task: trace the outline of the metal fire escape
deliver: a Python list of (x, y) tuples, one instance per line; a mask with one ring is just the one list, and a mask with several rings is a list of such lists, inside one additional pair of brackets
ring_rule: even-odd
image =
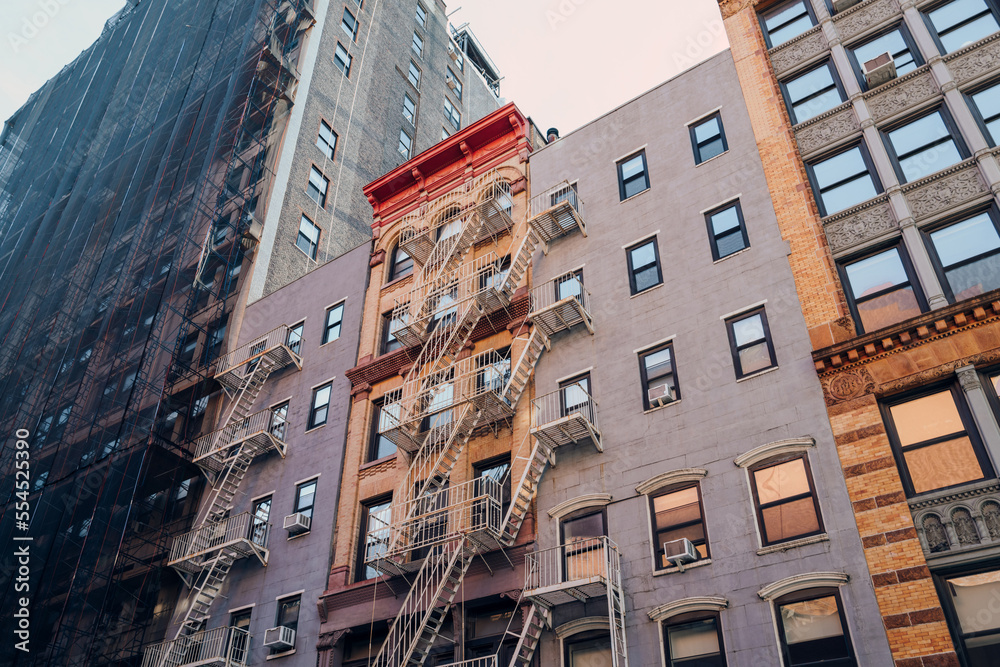
[[(394, 494), (395, 503), (372, 519), (367, 543), (379, 545), (368, 564), (387, 575), (416, 573), (408, 594), (373, 665), (379, 667), (423, 665), (443, 625), (475, 555), (512, 546), (549, 464), (554, 464), (556, 446), (588, 440), (601, 450), (595, 403), (585, 391), (587, 405), (565, 409), (553, 420), (544, 410), (552, 398), (534, 404), (529, 454), (517, 458), (526, 461), (508, 511), (503, 516), (500, 484), (481, 477), (453, 487), (447, 481), (474, 431), (513, 414), (543, 351), (551, 346), (549, 336), (582, 323), (593, 333), (588, 295), (574, 275), (544, 285), (555, 297), (532, 291), (530, 313), (534, 325), (529, 333), (516, 336), (524, 345), (513, 364), (492, 350), (461, 359), (459, 355), (483, 315), (508, 304), (537, 247), (577, 228), (583, 231), (582, 206), (572, 188), (539, 211), (533, 210), (513, 238), (522, 238), (505, 273), (492, 253), (468, 262), (463, 261), (476, 241), (499, 231), (490, 216), (498, 217), (511, 229), (512, 200), (504, 182), (488, 174), (468, 193), (441, 207), (450, 212), (421, 229), (421, 218), (413, 217), (402, 232), (401, 247), (422, 266), (410, 294), (398, 300), (393, 315), (394, 336), (405, 344), (423, 346), (400, 391), (384, 404), (381, 432), (411, 456), (411, 466)], [(523, 594), (532, 605), (518, 641), (511, 667), (529, 665), (550, 615), (551, 599)], [(619, 579), (605, 578), (605, 588), (615, 621), (616, 667), (625, 667), (623, 598)], [(456, 665), (496, 665), (497, 657), (456, 663)]]

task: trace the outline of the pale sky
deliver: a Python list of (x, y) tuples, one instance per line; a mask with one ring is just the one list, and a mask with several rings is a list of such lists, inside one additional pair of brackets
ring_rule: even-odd
[[(451, 0), (448, 11), (455, 26), (467, 21), (505, 77), (500, 87), (504, 98), (515, 103), (542, 127), (557, 126), (563, 135), (727, 47), (716, 0)], [(0, 120), (6, 120), (33, 92), (97, 38), (106, 20), (124, 5), (123, 0), (0, 0)]]

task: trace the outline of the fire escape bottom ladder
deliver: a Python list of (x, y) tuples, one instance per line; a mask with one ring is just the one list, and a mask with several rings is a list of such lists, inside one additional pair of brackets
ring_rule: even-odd
[(504, 393), (505, 398), (509, 401), (510, 406), (515, 408), (524, 390), (544, 349), (548, 349), (550, 345), (549, 339), (538, 328), (534, 327), (525, 347), (516, 364)]
[[(201, 582), (192, 592), (190, 596), (190, 605), (187, 612), (178, 629), (175, 639), (179, 639), (199, 631), (207, 618), (212, 604), (220, 592), (224, 581), (234, 561), (234, 556), (223, 549), (215, 558), (211, 567), (206, 570)], [(164, 665), (170, 665), (168, 661), (182, 642), (178, 642), (172, 651), (168, 652), (164, 659)]]
[(625, 624), (625, 604), (621, 578), (620, 553), (605, 544), (604, 548), (608, 550), (610, 558), (607, 559), (610, 570), (607, 587), (607, 595), (612, 649), (613, 667), (628, 667), (627, 648)]
[(539, 604), (532, 604), (530, 608), (522, 630), (520, 634), (509, 667), (530, 667), (542, 634), (550, 624), (551, 618), (549, 610)]
[(512, 502), (501, 528), (501, 539), (504, 546), (509, 546), (514, 543), (531, 504), (534, 499), (539, 485), (552, 459), (552, 450), (546, 444), (535, 438), (532, 454), (525, 467)]

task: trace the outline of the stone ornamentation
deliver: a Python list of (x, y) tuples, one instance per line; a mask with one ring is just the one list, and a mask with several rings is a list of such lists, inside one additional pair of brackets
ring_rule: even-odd
[(824, 383), (828, 399), (834, 402), (841, 402), (858, 397), (875, 389), (875, 381), (865, 368), (858, 368), (853, 370), (835, 374)]
[(931, 179), (927, 182), (919, 183), (915, 188), (905, 190), (904, 193), (914, 215), (917, 220), (931, 216), (939, 212), (950, 209), (984, 195), (990, 194), (990, 189), (984, 181), (977, 166), (973, 163)]
[(833, 20), (841, 40), (848, 40), (873, 26), (898, 14), (899, 6), (896, 0), (874, 0), (861, 4), (842, 14), (834, 15)]
[(837, 112), (814, 119), (799, 127), (795, 132), (796, 140), (803, 155), (807, 155), (854, 133), (860, 131), (860, 125), (849, 102), (846, 107)]
[(898, 229), (898, 225), (891, 212), (889, 204), (883, 201), (841, 218), (836, 219), (825, 224), (825, 232), (832, 252), (836, 253), (856, 246)]
[(931, 553), (938, 553), (950, 550), (949, 540), (945, 529), (939, 517), (933, 514), (930, 514), (924, 517), (922, 524), (923, 529), (928, 548)]
[(876, 122), (910, 108), (923, 101), (939, 95), (940, 91), (929, 69), (915, 72), (866, 94), (865, 98), (870, 114)]
[(957, 508), (952, 514), (952, 522), (960, 544), (963, 546), (979, 544), (980, 540), (976, 526), (973, 518), (968, 510), (964, 508)]
[(822, 53), (828, 49), (828, 44), (820, 26), (816, 26), (809, 31), (785, 44), (780, 45), (770, 52), (771, 63), (775, 73), (779, 75), (808, 60)]
[(1000, 40), (996, 34), (992, 37), (950, 55), (946, 60), (948, 66), (956, 83), (960, 84), (972, 80), (997, 68), (1000, 63)]
[(994, 541), (1000, 540), (1000, 504), (993, 502), (988, 502), (983, 504), (982, 509), (982, 516), (991, 540)]

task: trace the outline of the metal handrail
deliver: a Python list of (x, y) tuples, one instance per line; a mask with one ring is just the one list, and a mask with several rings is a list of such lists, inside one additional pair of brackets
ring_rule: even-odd
[(227, 353), (220, 358), (217, 365), (217, 376), (236, 368), (261, 355), (267, 351), (276, 347), (284, 345), (290, 348), (296, 344), (301, 351), (302, 339), (294, 341), (289, 341), (289, 336), (291, 329), (288, 325), (284, 324), (267, 333)]
[(265, 409), (199, 438), (195, 441), (194, 458), (198, 459), (211, 455), (224, 452), (235, 443), (259, 432), (268, 432), (278, 440), (284, 442), (287, 422), (287, 418), (279, 417), (273, 410)]
[(601, 536), (578, 540), (570, 543), (526, 554), (526, 591), (566, 585), (595, 578), (603, 578), (609, 585), (620, 586), (620, 555), (617, 545), (606, 536)]
[(206, 523), (193, 530), (176, 537), (171, 544), (169, 561), (172, 562), (188, 558), (197, 554), (222, 547), (227, 544), (239, 541), (245, 541), (266, 550), (271, 524), (255, 517), (249, 511), (226, 518), (222, 521)]
[[(498, 201), (502, 209), (512, 208), (513, 202), (512, 185), (494, 169), (477, 178), (476, 181), (468, 191), (452, 198), (442, 198), (438, 200), (442, 205), (435, 207), (433, 211), (425, 214), (415, 214), (407, 216), (401, 221), (401, 238), (408, 239), (423, 234), (435, 234), (439, 228), (450, 223), (458, 218), (469, 216), (469, 206), (483, 206), (494, 200)], [(440, 215), (448, 210), (455, 210), (451, 215)], [(428, 216), (434, 216), (428, 222)]]
[(460, 662), (450, 663), (441, 667), (497, 667), (498, 655), (491, 655), (489, 656), (466, 660)]
[[(407, 293), (395, 298), (391, 321), (402, 326), (432, 318), (448, 310), (457, 310), (459, 305), (489, 290), (503, 288), (504, 279), (497, 280), (494, 276), (504, 276), (502, 262), (493, 251), (461, 266), (456, 272), (450, 276), (447, 283), (430, 290), (428, 285), (419, 285)], [(441, 302), (446, 300), (446, 305), (440, 306)]]
[(581, 383), (575, 383), (539, 397), (532, 401), (532, 427), (540, 428), (564, 418), (574, 415), (580, 415), (585, 419), (596, 429), (598, 425), (598, 405), (596, 400), (586, 391)]
[(502, 522), (502, 487), (498, 481), (488, 477), (482, 477), (401, 503), (394, 503), (387, 508), (371, 515), (371, 523), (378, 526), (367, 534), (366, 543), (383, 544), (387, 547), (371, 557), (371, 562), (405, 551), (429, 547), (466, 535), (485, 532), (494, 537), (499, 536)]
[[(590, 313), (591, 301), (591, 295), (582, 282), (574, 273), (568, 273), (536, 286), (530, 291), (530, 309), (529, 314), (535, 313), (559, 303), (575, 298), (587, 313)], [(568, 293), (568, 296), (560, 297), (561, 293)]]
[(567, 181), (563, 182), (531, 198), (529, 202), (529, 218), (533, 218), (547, 211), (564, 202), (574, 209), (581, 217), (583, 216), (584, 202), (579, 196), (576, 188)]
[(211, 661), (222, 661), (226, 667), (245, 667), (249, 662), (251, 636), (246, 629), (227, 626), (199, 632), (148, 646), (144, 650), (142, 667), (178, 667), (189, 664), (201, 664)]

